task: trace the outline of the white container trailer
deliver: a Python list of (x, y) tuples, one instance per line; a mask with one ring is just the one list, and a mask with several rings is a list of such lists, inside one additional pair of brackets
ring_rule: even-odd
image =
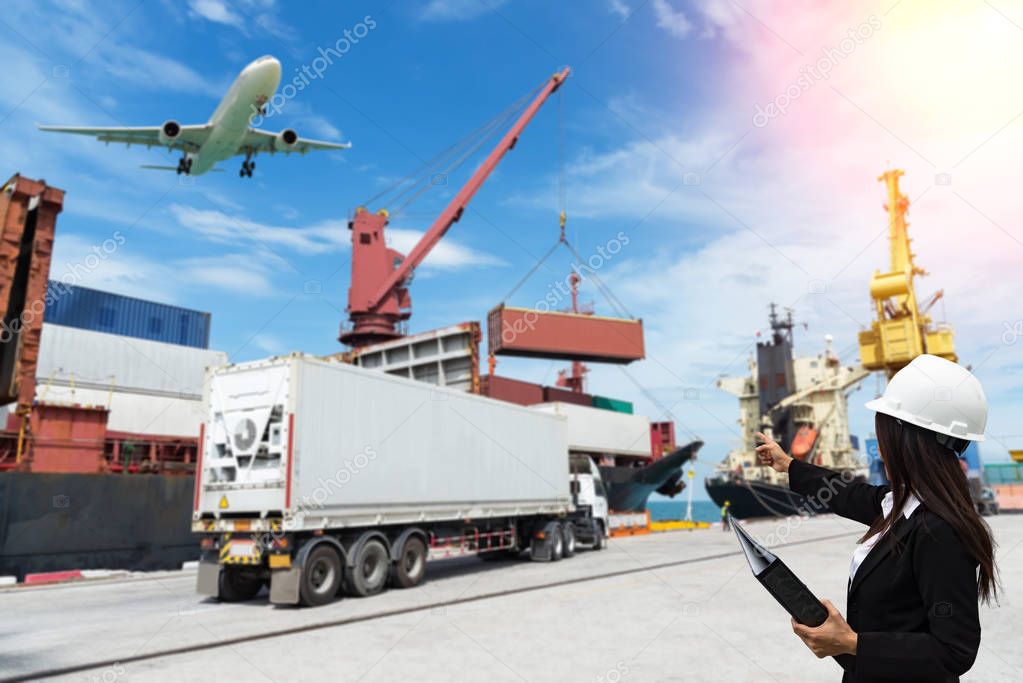
[(351, 594), (370, 595), (390, 584), (409, 588), (422, 580), (427, 559), (477, 553), (504, 554), (528, 548), (535, 559), (557, 559), (573, 552), (576, 539), (602, 547), (606, 528), (606, 500), (593, 462), (571, 475), (564, 418), (448, 388), (434, 386), (325, 359), (297, 354), (211, 370), (207, 383), (209, 419), (203, 430), (192, 530), (204, 534), (198, 590), (228, 600), (251, 598), (268, 579), (272, 602), (318, 604), (332, 600), (342, 582)]

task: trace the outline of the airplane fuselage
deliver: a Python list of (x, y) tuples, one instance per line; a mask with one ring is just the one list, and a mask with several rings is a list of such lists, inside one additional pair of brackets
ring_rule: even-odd
[(257, 112), (273, 97), (281, 79), (281, 66), (278, 60), (271, 56), (264, 56), (246, 66), (232, 84), (210, 118), (211, 133), (197, 152), (186, 153), (191, 162), (188, 171), (190, 175), (200, 175), (210, 170), (215, 164), (236, 154), (249, 127), (252, 116)]

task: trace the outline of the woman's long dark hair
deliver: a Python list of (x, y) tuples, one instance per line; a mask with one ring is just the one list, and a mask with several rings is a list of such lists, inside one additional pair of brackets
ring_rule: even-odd
[(879, 449), (891, 483), (894, 501), (893, 514), (886, 518), (882, 515), (873, 522), (861, 542), (879, 531), (883, 538), (888, 535), (909, 494), (913, 493), (925, 507), (950, 525), (968, 552), (977, 562), (980, 568), (978, 579), (978, 594), (985, 603), (997, 594), (996, 569), (994, 559), (994, 542), (989, 528), (977, 511), (970, 494), (966, 477), (955, 452), (937, 441), (933, 432), (919, 428), (878, 412), (874, 420)]

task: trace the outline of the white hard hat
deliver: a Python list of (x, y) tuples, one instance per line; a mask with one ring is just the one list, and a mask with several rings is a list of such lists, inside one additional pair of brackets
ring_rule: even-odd
[(882, 396), (866, 403), (867, 408), (890, 416), (936, 433), (968, 441), (983, 441), (987, 415), (987, 400), (980, 383), (969, 370), (951, 361), (933, 355), (925, 354), (917, 357), (892, 377)]

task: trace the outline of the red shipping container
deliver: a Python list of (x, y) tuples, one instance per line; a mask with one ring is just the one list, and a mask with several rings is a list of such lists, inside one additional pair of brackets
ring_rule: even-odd
[(592, 395), (584, 393), (575, 392), (568, 390), (555, 387), (543, 386), (543, 399), (545, 403), (560, 402), (592, 407)]
[(96, 473), (102, 471), (104, 462), (104, 450), (108, 412), (105, 407), (97, 406), (63, 405), (47, 404), (38, 402), (32, 406), (30, 418), (31, 438), (29, 446), (30, 469), (35, 472), (53, 472)]
[(658, 459), (670, 453), (676, 449), (675, 424), (669, 420), (662, 422), (651, 422), (650, 426), (652, 454), (654, 459)]
[(480, 393), (485, 396), (525, 406), (534, 405), (544, 402), (544, 389), (541, 385), (504, 377), (492, 375), (486, 375), (481, 378), (480, 385)]
[(501, 355), (625, 364), (645, 358), (642, 321), (558, 312), (542, 312), (531, 309), (505, 307), (500, 305), (488, 313), (488, 345), (490, 354)]

